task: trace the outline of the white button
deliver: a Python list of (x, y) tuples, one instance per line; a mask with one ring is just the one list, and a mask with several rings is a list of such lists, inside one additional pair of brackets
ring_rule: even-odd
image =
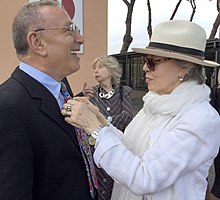
[(112, 122), (112, 117), (110, 116), (107, 117), (108, 122)]
[(110, 111), (110, 107), (107, 107), (107, 111)]

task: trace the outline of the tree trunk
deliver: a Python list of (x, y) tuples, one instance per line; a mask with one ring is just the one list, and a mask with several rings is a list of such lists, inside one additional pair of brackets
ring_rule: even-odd
[(190, 0), (191, 5), (193, 10), (190, 18), (190, 21), (192, 21), (196, 11), (196, 5), (195, 0)]
[(123, 38), (123, 43), (120, 53), (128, 52), (127, 51), (128, 49), (133, 40), (133, 37), (131, 35), (131, 29), (132, 17), (133, 9), (135, 1), (136, 0), (131, 0), (131, 2), (130, 4), (127, 0), (123, 0), (123, 1), (127, 6), (128, 9), (126, 21), (126, 30), (125, 34)]
[(152, 23), (151, 9), (150, 0), (147, 0), (148, 14), (148, 23), (147, 30), (149, 37), (150, 39), (152, 35), (152, 25), (151, 21)]
[(220, 23), (220, 12), (219, 12), (214, 23), (210, 34), (209, 39), (213, 39), (215, 36)]
[(176, 6), (170, 19), (171, 20), (173, 20), (176, 13), (182, 1), (183, 0), (179, 0), (179, 1)]

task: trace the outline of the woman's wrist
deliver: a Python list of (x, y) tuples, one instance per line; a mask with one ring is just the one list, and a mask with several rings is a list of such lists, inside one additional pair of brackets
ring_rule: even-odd
[(89, 144), (91, 145), (95, 145), (96, 141), (97, 138), (101, 130), (105, 127), (110, 125), (110, 122), (106, 120), (105, 119), (105, 123), (103, 124), (100, 123), (91, 133), (89, 137)]
[(99, 116), (97, 116), (97, 118), (101, 124), (106, 125), (107, 125), (108, 121), (104, 116), (103, 114), (102, 116), (101, 112)]

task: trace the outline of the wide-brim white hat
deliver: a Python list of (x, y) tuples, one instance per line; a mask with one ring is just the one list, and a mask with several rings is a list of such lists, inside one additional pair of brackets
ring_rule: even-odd
[(131, 48), (136, 52), (144, 54), (153, 55), (163, 57), (178, 59), (187, 61), (198, 64), (204, 66), (215, 67), (220, 65), (213, 61), (205, 60), (205, 56), (204, 56), (206, 44), (206, 35), (205, 31), (202, 27), (195, 23), (189, 21), (181, 20), (171, 20), (166, 22), (160, 23), (156, 26), (153, 32), (149, 45), (145, 48)]

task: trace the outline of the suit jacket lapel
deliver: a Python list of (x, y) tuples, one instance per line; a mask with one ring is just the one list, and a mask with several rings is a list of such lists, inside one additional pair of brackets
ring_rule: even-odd
[[(42, 97), (41, 111), (45, 113), (49, 117), (63, 129), (70, 137), (76, 146), (79, 147), (78, 141), (76, 135), (74, 127), (68, 124), (64, 121), (64, 117), (62, 116), (58, 105), (55, 99), (53, 97), (53, 100), (49, 98)], [(55, 102), (52, 101), (55, 100)]]
[(12, 77), (18, 80), (26, 89), (33, 99), (41, 100), (41, 111), (45, 114), (53, 121), (61, 127), (71, 139), (75, 145), (79, 148), (79, 146), (75, 131), (73, 127), (65, 122), (64, 117), (62, 116), (57, 102), (53, 95), (40, 83), (28, 75), (18, 68), (15, 68), (17, 69), (13, 72)]

